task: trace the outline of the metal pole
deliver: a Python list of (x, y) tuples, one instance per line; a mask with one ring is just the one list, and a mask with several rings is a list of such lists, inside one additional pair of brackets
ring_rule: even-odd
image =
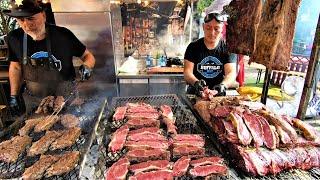
[(192, 40), (192, 33), (193, 19), (193, 0), (191, 0), (190, 5), (190, 13), (191, 11), (190, 16), (190, 21), (189, 36), (189, 42), (193, 41)]
[(298, 111), (297, 118), (302, 119), (306, 118), (305, 117), (306, 112), (311, 94), (313, 90), (312, 88), (314, 83), (318, 83), (319, 82), (315, 82), (317, 78), (317, 69), (320, 68), (319, 64), (320, 62), (320, 14), (319, 14), (317, 27), (313, 44), (313, 46), (311, 54), (307, 72), (303, 90)]
[(261, 103), (266, 104), (268, 91), (269, 87), (271, 74), (272, 70), (268, 68), (266, 68), (265, 76), (264, 81), (262, 94), (261, 99)]

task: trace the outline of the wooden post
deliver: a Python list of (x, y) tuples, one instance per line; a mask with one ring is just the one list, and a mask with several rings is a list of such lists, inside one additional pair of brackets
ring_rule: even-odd
[(261, 99), (261, 103), (266, 104), (268, 91), (269, 87), (271, 74), (272, 70), (268, 68), (266, 68), (264, 82), (262, 94)]
[(316, 69), (320, 68), (319, 64), (320, 62), (320, 15), (319, 15), (317, 27), (313, 44), (313, 46), (309, 63), (305, 81), (303, 90), (298, 111), (297, 118), (302, 119), (304, 119), (308, 105), (309, 99), (310, 101), (311, 94), (313, 90), (312, 88), (314, 83), (318, 83), (319, 82), (315, 82), (317, 73)]

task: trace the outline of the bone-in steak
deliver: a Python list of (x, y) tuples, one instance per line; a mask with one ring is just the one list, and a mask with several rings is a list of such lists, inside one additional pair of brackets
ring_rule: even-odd
[(214, 165), (198, 166), (195, 167), (189, 171), (192, 176), (195, 177), (205, 177), (211, 175), (220, 175), (224, 176), (227, 175), (228, 170), (226, 166), (222, 164), (212, 164)]
[(174, 141), (178, 141), (191, 140), (200, 141), (204, 141), (203, 135), (201, 134), (178, 134), (174, 136), (173, 139)]
[(189, 165), (191, 159), (189, 157), (185, 156), (182, 157), (174, 163), (173, 168), (173, 176), (177, 177), (181, 177), (181, 176), (185, 175), (188, 169)]
[(46, 116), (38, 123), (37, 124), (34, 128), (34, 131), (37, 132), (41, 132), (47, 130), (49, 130), (55, 123), (59, 121), (59, 117), (56, 115), (52, 116)]
[(133, 134), (128, 136), (127, 139), (127, 140), (134, 141), (167, 141), (166, 137), (157, 133), (153, 133), (145, 131), (145, 132)]
[(128, 128), (137, 129), (145, 127), (155, 127), (159, 128), (160, 126), (160, 121), (155, 119), (146, 119), (136, 118), (132, 118), (134, 119), (129, 119), (126, 124), (127, 125), (130, 127)]
[(147, 140), (143, 140), (139, 141), (127, 141), (124, 146), (131, 150), (136, 149), (163, 149), (165, 150), (169, 148), (169, 144), (168, 141), (152, 141)]
[(136, 174), (142, 172), (154, 170), (158, 170), (167, 169), (171, 166), (170, 162), (167, 160), (157, 160), (153, 161), (150, 161), (144, 162), (137, 164), (131, 165), (129, 169)]
[(142, 119), (140, 118), (147, 119), (158, 119), (160, 116), (159, 112), (140, 112), (138, 113), (126, 113), (126, 116), (130, 119), (135, 118)]
[(111, 140), (108, 146), (108, 150), (112, 152), (114, 152), (118, 151), (122, 149), (125, 143), (127, 135), (129, 131), (129, 128), (126, 124), (115, 131), (112, 136)]
[(152, 149), (148, 150), (142, 149), (134, 149), (136, 150), (131, 150), (127, 152), (126, 156), (129, 160), (131, 163), (131, 161), (142, 162), (150, 160), (170, 160), (170, 152), (165, 150), (157, 149)]
[(203, 139), (201, 140), (203, 141), (195, 140), (189, 140), (177, 141), (173, 141), (173, 147), (187, 146), (191, 146), (204, 147), (205, 143)]
[(154, 171), (142, 173), (137, 173), (139, 174), (130, 177), (129, 180), (173, 180), (173, 176), (171, 171), (167, 170), (160, 170), (158, 171)]
[(129, 160), (127, 158), (123, 158), (119, 160), (110, 167), (106, 173), (105, 177), (106, 179), (107, 180), (123, 180), (125, 179), (128, 172), (128, 168), (130, 164)]

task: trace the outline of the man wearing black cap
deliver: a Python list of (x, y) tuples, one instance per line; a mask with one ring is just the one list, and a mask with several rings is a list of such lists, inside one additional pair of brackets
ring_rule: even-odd
[(203, 26), (204, 34), (204, 38), (201, 38), (189, 44), (186, 50), (184, 58), (184, 75), (185, 79), (190, 86), (188, 88), (187, 93), (192, 94), (200, 95), (206, 85), (209, 89), (216, 90), (218, 96), (222, 96), (226, 95), (226, 89), (230, 87), (235, 82), (236, 76), (236, 55), (228, 53), (225, 42), (221, 38), (224, 25), (227, 20), (227, 15), (224, 15), (216, 13), (208, 13), (205, 18)]
[(27, 112), (36, 106), (43, 97), (50, 95), (58, 95), (67, 96), (72, 90), (73, 86), (73, 82), (76, 76), (72, 61), (73, 56), (80, 57), (83, 63), (80, 68), (80, 75), (83, 81), (89, 78), (95, 63), (94, 57), (70, 30), (54, 25), (46, 24), (46, 15), (40, 3), (36, 0), (24, 0), (20, 3), (14, 4), (10, 10), (5, 10), (4, 13), (9, 16), (16, 18), (16, 19), (21, 28), (11, 31), (8, 35), (9, 61), (10, 61), (9, 74), (11, 96), (9, 103), (11, 110), (14, 114), (21, 114), (21, 104), (22, 99), (19, 94), (23, 80), (26, 85), (26, 90), (23, 95), (26, 103)]

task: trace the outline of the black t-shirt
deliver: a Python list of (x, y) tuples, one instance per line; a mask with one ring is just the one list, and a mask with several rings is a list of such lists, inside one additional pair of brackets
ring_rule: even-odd
[[(86, 48), (80, 41), (71, 31), (66, 28), (53, 25), (48, 25), (47, 23), (46, 27), (49, 28), (49, 33), (51, 44), (51, 48), (52, 56), (57, 59), (61, 61), (62, 67), (60, 74), (64, 80), (71, 80), (75, 78), (75, 70), (72, 62), (73, 56), (80, 57), (82, 56), (86, 49)], [(9, 55), (8, 60), (22, 63), (23, 55), (23, 41), (24, 31), (20, 28), (12, 31), (8, 34), (8, 43)], [(34, 41), (28, 34), (28, 40), (27, 47), (28, 45), (27, 54), (28, 57), (44, 56), (48, 56), (46, 39), (38, 41)]]
[(194, 67), (193, 72), (196, 78), (205, 80), (210, 89), (214, 86), (221, 83), (224, 77), (224, 65), (228, 63), (236, 63), (236, 55), (228, 53), (225, 42), (221, 40), (215, 49), (209, 50), (206, 46), (204, 42), (204, 37), (189, 44), (187, 48), (185, 54), (183, 58), (194, 63)]

